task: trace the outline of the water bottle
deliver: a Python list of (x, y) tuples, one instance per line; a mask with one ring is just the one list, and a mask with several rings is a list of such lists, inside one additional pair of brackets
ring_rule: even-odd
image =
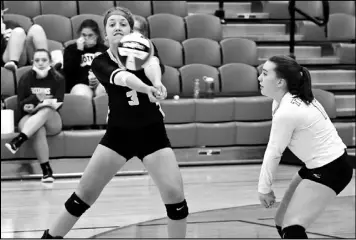
[(214, 79), (212, 77), (208, 77), (204, 76), (203, 79), (205, 83), (205, 89), (207, 98), (213, 98), (214, 96), (214, 87), (215, 89), (214, 83)]
[(193, 91), (194, 98), (199, 98), (200, 92), (200, 81), (199, 79), (195, 79), (194, 82), (194, 89), (193, 87), (194, 93)]

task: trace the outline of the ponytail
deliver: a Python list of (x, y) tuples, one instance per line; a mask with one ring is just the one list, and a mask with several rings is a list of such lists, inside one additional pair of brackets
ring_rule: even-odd
[(301, 72), (300, 70), (301, 75), (301, 79), (299, 87), (299, 92), (298, 96), (304, 103), (309, 104), (314, 100), (314, 98), (312, 90), (311, 77), (310, 73), (308, 69), (304, 67), (301, 67)]

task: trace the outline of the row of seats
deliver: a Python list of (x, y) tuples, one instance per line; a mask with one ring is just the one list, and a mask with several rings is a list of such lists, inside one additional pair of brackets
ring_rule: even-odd
[[(166, 66), (166, 70), (162, 78), (162, 80), (171, 96), (178, 94), (193, 96), (193, 79), (201, 79), (205, 76), (214, 78), (215, 90), (216, 93), (233, 93), (247, 95), (259, 95), (259, 84), (257, 79), (258, 73), (256, 68), (249, 65), (239, 63), (231, 64), (224, 65), (218, 68), (202, 64), (194, 64), (186, 65), (178, 69), (172, 67)], [(31, 65), (18, 69), (15, 76), (7, 70), (2, 68), (2, 88), (1, 86), (2, 95), (11, 96), (16, 93), (15, 87), (17, 82), (25, 72), (31, 69)], [(201, 81), (201, 93), (207, 93), (203, 81)]]
[[(290, 17), (289, 10), (288, 12), (289, 1), (260, 1), (263, 5), (263, 12), (269, 13), (269, 18), (274, 19), (289, 19)], [(323, 12), (322, 1), (296, 1), (296, 7), (311, 16), (316, 17), (323, 17)], [(351, 15), (355, 15), (355, 1), (328, 1), (329, 5), (329, 14), (342, 13)], [(300, 14), (296, 12), (296, 19), (301, 19), (305, 18)]]
[(116, 6), (120, 6), (128, 8), (134, 14), (140, 15), (144, 17), (147, 17), (153, 14), (162, 13), (168, 13), (183, 17), (188, 15), (187, 5), (186, 1), (3, 1), (4, 7), (9, 9), (9, 13), (20, 14), (31, 18), (45, 14), (58, 14), (69, 18), (79, 14), (93, 14), (102, 15), (110, 8)]
[[(257, 99), (250, 98), (250, 101), (241, 101), (235, 97), (232, 101), (236, 103), (234, 113), (242, 118), (246, 116), (259, 115), (262, 121), (243, 122), (237, 118), (225, 118), (232, 119), (227, 122), (222, 122), (221, 119), (214, 119), (219, 122), (210, 123), (196, 122), (192, 117), (188, 122), (183, 124), (171, 123), (166, 122), (167, 133), (171, 141), (173, 147), (196, 147), (209, 146), (213, 147), (222, 146), (230, 146), (263, 145), (267, 144), (270, 132), (271, 124), (270, 118), (271, 108), (271, 103), (261, 98)], [(95, 128), (93, 124), (106, 118), (107, 110), (107, 103), (103, 103), (106, 97), (98, 97), (91, 102), (88, 98), (66, 94), (63, 106), (60, 110), (63, 123), (63, 131), (59, 134), (55, 136), (49, 137), (50, 157), (86, 157), (91, 156), (95, 148), (104, 134), (105, 130)], [(174, 114), (177, 118), (178, 114), (187, 115), (192, 107), (186, 105), (193, 101), (195, 104), (195, 116), (205, 119), (208, 116), (215, 117), (208, 113), (214, 108), (214, 112), (218, 111), (223, 116), (228, 116), (226, 109), (231, 108), (231, 100), (225, 99), (218, 100), (214, 99), (197, 99), (199, 100), (175, 101), (162, 101), (162, 107), (168, 116)], [(30, 144), (26, 143), (20, 151), (14, 155), (10, 154), (3, 145), (14, 137), (15, 133), (2, 135), (1, 144), (1, 159), (36, 158)], [(353, 132), (355, 127), (354, 123), (333, 122), (339, 134), (347, 146), (351, 147), (355, 145)], [(320, 90), (319, 92), (314, 92), (319, 101), (323, 104), (328, 114), (332, 114), (336, 107), (332, 107), (331, 94)], [(16, 96), (6, 99), (5, 103), (8, 108), (16, 111)], [(261, 113), (257, 113), (263, 109), (266, 117), (261, 117)], [(174, 116), (170, 116), (171, 121)]]
[[(185, 17), (185, 18), (170, 14), (163, 13), (149, 16), (147, 20), (149, 24), (149, 38), (167, 38), (179, 41), (183, 41), (186, 39), (199, 37), (208, 38), (218, 41), (222, 40), (222, 26), (219, 18), (212, 15), (204, 14), (197, 14)], [(64, 43), (78, 37), (78, 33), (77, 32), (81, 23), (86, 19), (91, 19), (97, 22), (101, 31), (104, 36), (103, 15), (85, 14), (76, 15), (70, 18), (55, 14), (39, 15), (31, 19), (31, 18), (21, 15), (8, 13), (4, 15), (4, 20), (12, 20), (18, 22), (26, 31), (33, 23), (41, 25), (45, 31), (48, 39), (55, 40)]]
[[(262, 122), (252, 122), (248, 123), (240, 122), (218, 123), (213, 124), (205, 123), (171, 124), (166, 124), (167, 134), (171, 142), (173, 148), (211, 147), (239, 146), (266, 145), (268, 142), (271, 125), (271, 121), (264, 121)], [(48, 142), (50, 153), (50, 158), (90, 157), (93, 153), (98, 144), (105, 133), (105, 130), (100, 130), (88, 129), (86, 130), (65, 130), (57, 135), (48, 138)], [(2, 136), (1, 141), (1, 160), (28, 158), (26, 159), (30, 159), (36, 158), (30, 142), (26, 142), (15, 155), (11, 154), (4, 146), (6, 142), (10, 141), (16, 134), (7, 134)], [(345, 123), (335, 122), (334, 125), (345, 144), (349, 147), (354, 147), (352, 131), (353, 132), (354, 128), (351, 123)]]
[[(151, 15), (147, 18), (149, 25), (149, 38), (166, 38), (175, 40), (181, 42), (187, 39), (194, 38), (206, 38), (218, 41), (223, 40), (223, 30), (224, 26), (218, 17), (207, 14), (195, 14), (183, 18), (172, 14), (163, 13)], [(38, 15), (32, 19), (35, 24), (41, 25), (44, 29), (48, 38), (49, 39), (64, 43), (78, 37), (77, 31), (80, 25), (84, 20), (89, 18), (95, 20), (98, 24), (102, 34), (104, 33), (103, 16), (92, 14), (81, 14), (68, 18), (64, 16), (54, 14)], [(355, 17), (350, 15), (337, 13), (330, 15), (326, 28), (328, 33), (327, 38), (329, 40), (349, 41), (355, 38)], [(16, 21), (27, 30), (32, 24), (31, 19), (23, 15), (11, 14), (5, 14), (3, 19)]]
[[(257, 68), (241, 63), (231, 63), (223, 65), (218, 68), (202, 64), (189, 64), (177, 69), (169, 66), (165, 67), (165, 72), (162, 77), (162, 81), (166, 87), (170, 97), (177, 95), (184, 97), (193, 97), (193, 83), (196, 78), (201, 80), (200, 90), (202, 94), (206, 94), (206, 88), (205, 84), (202, 80), (204, 76), (211, 77), (214, 79), (214, 90), (217, 95), (222, 96), (260, 96), (258, 76)], [(312, 70), (311, 73), (312, 86), (315, 88), (329, 90), (353, 90), (355, 86), (355, 70), (329, 70), (325, 71), (319, 70)], [(1, 94), (4, 96), (11, 96), (16, 94), (16, 90), (17, 82), (25, 72), (31, 69), (31, 66), (25, 66), (18, 69), (15, 74), (6, 69), (1, 68)]]
[[(2, 1), (3, 7), (9, 8), (11, 13), (21, 14), (29, 17), (33, 17), (44, 14), (57, 14), (70, 17), (80, 14), (96, 14), (101, 15), (108, 9), (114, 6), (121, 6), (129, 8), (134, 13), (146, 17), (159, 13), (168, 13), (183, 17), (188, 16), (188, 5), (187, 1)], [(263, 5), (263, 12), (269, 13), (270, 18), (289, 18), (288, 7), (288, 1), (260, 1)], [(355, 14), (355, 5), (354, 1), (329, 1), (330, 14), (338, 13)], [(296, 6), (307, 13), (312, 16), (322, 16), (322, 8), (321, 1), (297, 1)], [(303, 18), (301, 15), (297, 14), (296, 18)], [(214, 6), (218, 9), (217, 2)], [(202, 5), (207, 4), (203, 2)], [(207, 2), (210, 4), (213, 2)]]
[[(266, 121), (272, 119), (272, 99), (262, 96), (255, 96), (253, 97), (235, 97), (207, 99), (187, 99), (173, 100), (167, 99), (161, 102), (162, 109), (165, 113), (165, 123), (169, 124), (188, 123), (197, 122), (204, 123), (240, 121)], [(105, 126), (108, 109), (108, 96), (104, 95), (98, 96), (91, 99), (81, 96), (69, 94), (65, 94), (63, 106), (59, 111), (62, 117), (64, 129), (80, 127)], [(334, 94), (323, 90), (313, 89), (314, 96), (323, 106), (331, 119), (336, 119), (336, 104)], [(19, 113), (17, 107), (17, 95), (5, 99), (5, 108), (14, 110), (15, 114), (15, 125), (19, 120)]]

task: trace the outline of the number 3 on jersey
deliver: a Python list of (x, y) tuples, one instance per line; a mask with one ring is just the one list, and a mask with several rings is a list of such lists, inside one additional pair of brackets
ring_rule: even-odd
[(132, 106), (139, 105), (139, 101), (137, 96), (137, 92), (134, 90), (128, 92), (127, 91), (126, 96), (130, 98), (130, 100), (128, 102), (130, 106)]

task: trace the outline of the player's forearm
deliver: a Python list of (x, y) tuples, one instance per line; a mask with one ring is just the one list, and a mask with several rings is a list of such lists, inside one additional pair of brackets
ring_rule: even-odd
[(121, 86), (128, 87), (138, 92), (147, 93), (147, 89), (150, 87), (148, 85), (144, 83), (137, 77), (133, 74), (127, 71), (119, 71), (113, 78), (113, 84)]
[(157, 57), (153, 57), (152, 59), (147, 65), (144, 69), (145, 74), (150, 81), (154, 84), (157, 83), (161, 83), (162, 75), (162, 73), (158, 58)]
[(147, 93), (147, 89), (150, 87), (148, 85), (144, 83), (138, 78), (134, 75), (133, 74), (129, 76), (128, 76), (126, 80), (126, 86), (138, 92), (145, 93)]
[(158, 65), (152, 65), (146, 68), (145, 69), (145, 73), (147, 77), (152, 83), (152, 84), (161, 83), (162, 76), (160, 66)]
[(280, 161), (280, 157), (274, 155), (268, 147), (267, 148), (262, 165), (259, 179), (258, 188), (258, 192), (261, 193), (265, 194), (269, 193), (273, 189), (271, 189), (274, 178), (275, 175)]

